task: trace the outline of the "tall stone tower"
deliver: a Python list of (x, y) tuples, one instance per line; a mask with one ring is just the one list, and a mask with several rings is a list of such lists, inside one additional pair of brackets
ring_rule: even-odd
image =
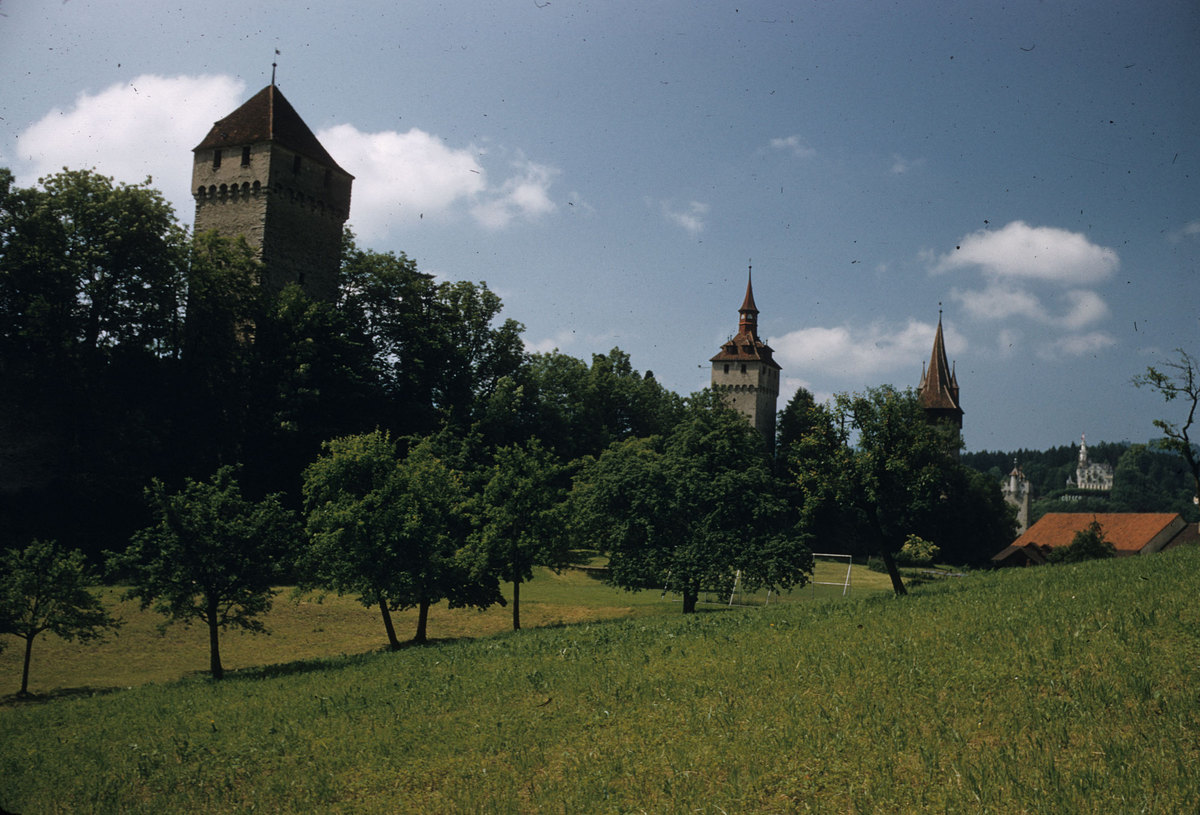
[(923, 371), (918, 391), (918, 399), (930, 424), (947, 424), (952, 426), (961, 434), (964, 413), (959, 402), (959, 388), (954, 370), (948, 361), (944, 343), (941, 312), (939, 309), (939, 320), (929, 364)]
[(1014, 506), (1017, 510), (1018, 535), (1022, 534), (1028, 529), (1031, 506), (1031, 485), (1014, 458), (1014, 469), (1010, 472), (1008, 481), (1003, 484), (1002, 493), (1006, 502)]
[(196, 202), (195, 233), (213, 230), (225, 237), (243, 236), (264, 264), (264, 284), (274, 291), (296, 281), (313, 299), (328, 300), (335, 298), (343, 227), (348, 217), (353, 177), (336, 163), (273, 82), (215, 125), (194, 151), (192, 188)]
[(712, 365), (711, 384), (713, 390), (723, 394), (731, 406), (746, 416), (752, 425), (764, 436), (769, 450), (774, 450), (776, 422), (776, 408), (779, 391), (780, 367), (773, 359), (773, 350), (757, 336), (757, 316), (759, 312), (755, 304), (752, 289), (752, 280), (749, 274), (745, 298), (739, 310), (738, 333), (724, 344), (718, 354), (711, 358)]

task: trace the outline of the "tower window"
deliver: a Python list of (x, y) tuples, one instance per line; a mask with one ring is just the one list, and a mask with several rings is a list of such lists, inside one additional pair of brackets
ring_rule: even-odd
[(729, 364), (725, 363), (723, 367), (724, 369), (724, 373), (727, 374), (729, 373)]
[(222, 155), (222, 149), (215, 149), (213, 155), (213, 162), (212, 167), (214, 170), (219, 169), (221, 165)]
[(744, 374), (747, 372), (747, 368), (745, 364), (741, 364), (741, 373)]
[(326, 168), (324, 172), (323, 185), (327, 188), (331, 186), (332, 174), (331, 169)]
[(242, 148), (242, 152), (241, 165), (245, 167), (250, 165), (251, 147), (247, 145)]
[(300, 173), (302, 159), (300, 155), (295, 155), (293, 161), (293, 165), (292, 169), (293, 173)]

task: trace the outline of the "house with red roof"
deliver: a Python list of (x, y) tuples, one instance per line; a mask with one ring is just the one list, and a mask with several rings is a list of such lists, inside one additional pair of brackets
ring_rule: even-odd
[(1200, 542), (1200, 531), (1195, 524), (1187, 524), (1178, 513), (1047, 513), (1009, 546), (994, 556), (991, 561), (998, 566), (1017, 566), (1038, 565), (1046, 562), (1046, 553), (1055, 548), (1069, 546), (1077, 533), (1085, 530), (1094, 520), (1100, 524), (1104, 537), (1113, 544), (1119, 557), (1153, 553), (1182, 544)]

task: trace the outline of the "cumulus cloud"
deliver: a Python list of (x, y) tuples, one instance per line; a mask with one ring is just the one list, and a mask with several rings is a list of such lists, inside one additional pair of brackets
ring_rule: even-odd
[(532, 220), (554, 211), (556, 207), (549, 195), (549, 188), (558, 171), (553, 168), (522, 159), (513, 165), (515, 174), (473, 207), (472, 213), (479, 223), (490, 229), (502, 229), (517, 219)]
[(55, 108), (18, 135), (13, 158), (19, 185), (32, 186), (38, 178), (66, 168), (77, 169), (91, 168), (125, 183), (139, 183), (149, 177), (174, 207), (181, 220), (190, 222), (192, 209), (190, 151), (204, 138), (214, 122), (245, 101), (245, 83), (228, 76), (173, 76), (141, 75), (130, 81), (110, 86), (94, 94), (80, 93), (68, 109)]
[[(174, 206), (181, 221), (190, 223), (192, 212), (190, 150), (201, 141), (216, 120), (232, 112), (248, 98), (245, 83), (225, 75), (169, 77), (144, 75), (91, 94), (80, 94), (68, 109), (55, 109), (18, 135), (12, 160), (18, 183), (26, 187), (62, 168), (91, 168), (124, 182), (137, 183), (151, 176), (154, 184)], [(403, 219), (470, 216), (485, 229), (501, 229), (518, 220), (533, 220), (556, 209), (549, 192), (558, 170), (521, 158), (505, 172), (488, 173), (480, 153), (469, 145), (452, 147), (433, 134), (421, 130), (366, 132), (347, 122), (318, 131), (317, 136), (342, 167), (355, 176), (350, 222), (361, 237), (378, 238)]]
[(908, 159), (898, 154), (893, 154), (893, 161), (890, 169), (890, 173), (899, 175), (905, 174), (911, 170), (921, 167), (925, 162), (925, 158)]
[(318, 139), (346, 170), (355, 176), (351, 208), (351, 224), (362, 237), (375, 237), (386, 232), (390, 224), (402, 220), (442, 214), (457, 202), (481, 194), (488, 187), (486, 174), (474, 151), (466, 148), (452, 149), (435, 136), (415, 128), (403, 133), (394, 131), (364, 132), (349, 124), (341, 124), (319, 131)]
[(793, 135), (783, 138), (772, 138), (769, 145), (773, 149), (786, 151), (798, 158), (805, 159), (814, 157), (817, 151), (803, 142), (798, 135)]
[[(911, 368), (916, 360), (927, 360), (936, 330), (936, 325), (912, 319), (900, 326), (875, 323), (861, 327), (847, 325), (804, 328), (770, 340), (776, 355), (785, 369), (819, 373), (827, 377), (858, 380), (883, 374), (894, 374)], [(947, 324), (943, 328), (948, 351), (951, 355), (964, 351), (967, 344), (964, 337)]]
[(1106, 332), (1100, 331), (1095, 331), (1084, 334), (1075, 334), (1064, 337), (1055, 342), (1044, 347), (1038, 352), (1039, 356), (1045, 359), (1057, 359), (1063, 356), (1070, 356), (1074, 357), (1096, 352), (1116, 344), (1116, 339)]
[(943, 254), (935, 263), (933, 271), (939, 273), (975, 268), (994, 279), (1030, 279), (1070, 285), (1089, 285), (1108, 279), (1119, 267), (1118, 255), (1113, 249), (1092, 244), (1084, 235), (1053, 227), (1032, 227), (1021, 221), (1015, 221), (998, 230), (981, 230), (965, 236), (954, 251)]
[(671, 222), (681, 227), (691, 234), (696, 235), (703, 231), (705, 224), (703, 219), (709, 210), (709, 206), (703, 202), (691, 201), (685, 208), (680, 208), (669, 202), (659, 202), (663, 215)]
[(1177, 243), (1183, 240), (1200, 238), (1200, 220), (1195, 220), (1186, 224), (1178, 230), (1170, 233), (1169, 238), (1172, 243)]

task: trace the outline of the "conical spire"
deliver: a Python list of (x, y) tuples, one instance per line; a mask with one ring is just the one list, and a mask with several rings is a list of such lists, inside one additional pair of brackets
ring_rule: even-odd
[(739, 334), (746, 334), (757, 340), (757, 320), (758, 310), (755, 304), (752, 289), (752, 266), (748, 270), (748, 278), (746, 294), (743, 303), (739, 309)]
[(923, 374), (918, 391), (920, 404), (927, 411), (935, 412), (940, 416), (956, 416), (960, 423), (963, 412), (959, 403), (959, 390), (955, 372), (948, 360), (945, 348), (941, 312), (939, 308), (939, 320), (929, 363)]

